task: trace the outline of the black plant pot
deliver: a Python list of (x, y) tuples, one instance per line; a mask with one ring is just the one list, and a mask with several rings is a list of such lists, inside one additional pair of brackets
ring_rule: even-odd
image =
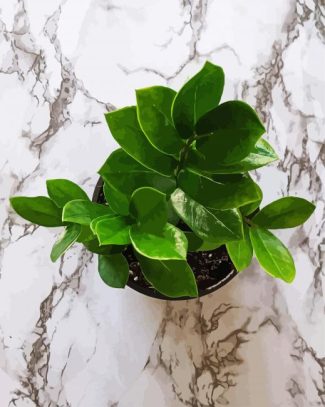
[[(132, 281), (130, 277), (127, 285), (131, 288), (140, 293), (153, 298), (173, 301), (194, 299), (196, 298), (191, 297), (187, 297), (171, 298), (164, 295), (156, 291), (153, 287), (145, 286), (135, 281)], [(232, 263), (232, 267), (228, 270), (220, 275), (220, 279), (216, 280), (214, 284), (208, 287), (198, 289), (199, 297), (202, 297), (211, 293), (219, 289), (226, 284), (231, 280), (238, 274), (236, 270)], [(92, 200), (94, 202), (103, 203), (103, 181), (100, 177), (94, 189)]]

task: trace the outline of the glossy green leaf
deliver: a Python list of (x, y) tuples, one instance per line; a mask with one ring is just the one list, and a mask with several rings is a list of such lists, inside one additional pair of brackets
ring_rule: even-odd
[(279, 278), (289, 283), (292, 282), (295, 276), (295, 266), (291, 254), (281, 241), (268, 230), (258, 227), (250, 227), (250, 236), (256, 258), (267, 273), (276, 278)]
[(127, 262), (125, 258), (122, 254), (115, 254), (111, 255), (99, 255), (98, 262), (98, 268), (99, 274), (101, 278), (105, 283), (111, 287), (116, 288), (124, 288), (128, 280), (129, 274), (129, 267)]
[(140, 263), (143, 274), (146, 279), (156, 290), (162, 294), (172, 298), (183, 297), (183, 296), (196, 297), (198, 296), (198, 291), (194, 274), (190, 267), (186, 261), (177, 261), (173, 260), (165, 261), (154, 260), (143, 256), (137, 255)]
[(171, 108), (176, 92), (169, 88), (161, 86), (156, 86), (148, 88), (140, 89), (136, 91), (137, 103), (137, 110), (139, 122), (142, 129), (151, 144), (163, 153), (174, 155), (178, 155), (184, 143), (174, 127), (171, 115)]
[(243, 229), (242, 219), (238, 210), (234, 209), (222, 210), (208, 209), (191, 198), (183, 191), (179, 188), (171, 195), (171, 200), (176, 211), (180, 217), (195, 233), (200, 239), (220, 244), (230, 241), (242, 239), (243, 234), (242, 227)]
[(166, 195), (155, 189), (148, 187), (142, 187), (133, 192), (130, 203), (130, 213), (136, 220), (141, 229), (150, 233), (160, 232), (163, 229), (167, 222), (167, 206)]
[(96, 218), (105, 215), (115, 214), (109, 207), (105, 205), (99, 204), (84, 200), (74, 200), (67, 203), (64, 207), (62, 216), (64, 221), (81, 224), (82, 225), (90, 225), (91, 221)]
[(101, 245), (106, 245), (110, 244), (119, 245), (125, 245), (130, 243), (129, 231), (130, 229), (130, 222), (128, 218), (120, 216), (116, 216), (99, 221), (96, 225), (96, 232), (99, 241)]
[(12, 207), (18, 215), (31, 222), (38, 225), (50, 227), (55, 227), (63, 225), (61, 214), (62, 210), (56, 206), (54, 202), (50, 198), (42, 196), (32, 197), (20, 197), (11, 197), (10, 202)]
[(110, 214), (101, 216), (93, 219), (90, 224), (90, 228), (93, 234), (96, 235), (96, 229), (98, 222), (102, 221), (103, 220), (114, 218), (118, 216), (118, 215), (111, 213)]
[(194, 233), (190, 231), (186, 231), (184, 232), (188, 241), (188, 250), (189, 252), (208, 251), (214, 250), (219, 247), (220, 247), (220, 244), (217, 244), (213, 242), (205, 241), (204, 241), (194, 234)]
[(161, 233), (158, 234), (148, 233), (144, 231), (137, 225), (133, 225), (130, 230), (130, 237), (133, 246), (137, 252), (146, 257), (159, 260), (185, 260), (187, 252), (187, 240), (185, 234), (179, 229), (173, 225), (167, 224)]
[(93, 238), (95, 239), (89, 240), (83, 243), (86, 248), (91, 252), (98, 254), (102, 254), (105, 255), (121, 253), (124, 250), (125, 246), (123, 245), (99, 245), (99, 243), (97, 237)]
[(208, 113), (200, 119), (196, 127), (196, 133), (200, 136), (196, 143), (196, 148), (204, 158), (210, 168), (215, 168), (220, 165), (227, 165), (235, 163), (243, 159), (252, 151), (256, 143), (265, 131), (264, 127), (253, 109), (245, 103), (240, 101), (230, 101), (222, 104)]
[(238, 241), (228, 242), (226, 245), (227, 250), (230, 257), (238, 272), (242, 271), (249, 266), (252, 260), (253, 252), (252, 244), (251, 243), (249, 234), (249, 230), (248, 226), (244, 223), (244, 238)]
[(246, 216), (250, 215), (259, 208), (260, 205), (263, 198), (263, 194), (261, 189), (256, 183), (255, 185), (257, 198), (253, 201), (240, 207), (240, 212), (241, 210), (242, 215)]
[(206, 160), (193, 151), (189, 153), (189, 157), (186, 164), (191, 168), (195, 169), (198, 171), (204, 171), (208, 173), (222, 174), (243, 173), (257, 169), (279, 159), (274, 150), (266, 140), (260, 139), (252, 149), (248, 156), (236, 163), (229, 165), (221, 165), (217, 162), (210, 161)]
[(53, 247), (50, 255), (52, 262), (54, 262), (68, 250), (77, 240), (80, 234), (81, 230), (81, 226), (78, 224), (71, 224), (66, 227), (64, 232), (63, 233), (55, 243)]
[(168, 176), (172, 176), (177, 163), (172, 157), (162, 153), (152, 146), (142, 131), (138, 122), (136, 108), (135, 106), (131, 106), (105, 114), (105, 117), (112, 135), (119, 145), (132, 157), (146, 167), (161, 174)]
[(81, 226), (81, 230), (80, 234), (77, 239), (77, 242), (84, 243), (91, 240), (95, 239), (97, 240), (96, 236), (94, 234), (91, 229), (89, 225), (79, 225)]
[(78, 185), (71, 181), (66, 179), (52, 179), (46, 181), (47, 189), (49, 196), (58, 207), (63, 208), (66, 203), (73, 200), (80, 199), (85, 200), (89, 200), (87, 195)]
[(118, 149), (111, 154), (99, 171), (105, 182), (104, 190), (105, 196), (110, 205), (114, 211), (122, 215), (127, 215), (129, 212), (129, 203), (132, 193), (138, 188), (146, 186), (155, 188), (166, 194), (170, 194), (175, 188), (176, 183), (175, 179), (163, 176), (160, 175), (143, 166), (133, 159), (121, 149)]
[(178, 184), (181, 189), (193, 199), (207, 207), (212, 208), (221, 209), (238, 208), (244, 204), (256, 201), (259, 197), (256, 185), (249, 175), (236, 174), (226, 175), (220, 175), (211, 177), (200, 175), (190, 170), (182, 170), (178, 176)]
[(220, 100), (222, 95), (224, 84), (224, 74), (222, 68), (209, 62), (206, 62), (202, 69), (184, 85), (176, 95), (172, 108), (172, 115), (175, 126), (182, 138), (188, 138), (193, 135), (195, 126), (199, 119), (208, 112), (218, 106)]
[(311, 215), (315, 209), (315, 205), (305, 199), (297, 197), (283, 197), (269, 204), (265, 207), (253, 217), (253, 222), (259, 226), (270, 229), (292, 228), (304, 223)]

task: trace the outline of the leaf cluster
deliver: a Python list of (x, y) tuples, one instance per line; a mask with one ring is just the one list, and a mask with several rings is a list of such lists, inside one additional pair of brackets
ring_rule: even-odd
[[(260, 209), (262, 190), (248, 173), (278, 159), (274, 150), (263, 136), (265, 129), (257, 114), (248, 104), (237, 100), (220, 103), (224, 85), (224, 73), (220, 67), (208, 62), (178, 92), (163, 86), (156, 86), (135, 91), (137, 104), (105, 114), (110, 132), (120, 147), (109, 156), (99, 171), (104, 183), (103, 189), (106, 201), (102, 204), (91, 202), (87, 195), (79, 186), (68, 180), (58, 179), (47, 181), (48, 197), (11, 197), (11, 205), (18, 214), (36, 224), (49, 227), (64, 226), (64, 231), (53, 247), (50, 258), (55, 261), (75, 242), (81, 242), (91, 251), (99, 255), (98, 270), (102, 279), (111, 287), (125, 287), (130, 269), (122, 251), (132, 244), (145, 278), (158, 291), (170, 297), (197, 296), (198, 292), (194, 275), (187, 261), (187, 252), (211, 250), (225, 244), (236, 269), (240, 271), (248, 267), (254, 254), (265, 271), (275, 277), (291, 283), (295, 275), (295, 266), (289, 251), (269, 229), (292, 228), (306, 221), (315, 209), (314, 204), (297, 197), (283, 197)], [(188, 226), (189, 232), (179, 229), (180, 219)]]

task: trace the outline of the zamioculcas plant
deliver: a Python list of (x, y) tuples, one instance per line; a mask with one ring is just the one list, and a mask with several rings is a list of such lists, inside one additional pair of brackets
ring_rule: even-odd
[(263, 193), (249, 173), (278, 159), (276, 153), (263, 136), (265, 129), (255, 111), (243, 101), (229, 101), (219, 104), (224, 86), (224, 73), (220, 67), (207, 62), (199, 72), (184, 85), (178, 93), (168, 87), (156, 86), (135, 91), (137, 104), (105, 114), (110, 133), (121, 147), (111, 154), (99, 171), (101, 178), (96, 195), (96, 202), (91, 201), (87, 195), (79, 186), (68, 180), (54, 179), (47, 181), (48, 197), (11, 197), (11, 205), (18, 214), (29, 221), (42, 226), (64, 228), (63, 233), (52, 247), (51, 258), (54, 262), (76, 242), (82, 243), (87, 249), (99, 255), (98, 268), (100, 276), (109, 286), (122, 288), (131, 281), (154, 293), (158, 292), (168, 297), (194, 297), (204, 294), (204, 289), (216, 286), (231, 271), (240, 272), (249, 266), (254, 254), (264, 270), (274, 277), (291, 283), (295, 276), (295, 265), (287, 247), (269, 230), (295, 227), (306, 221), (315, 209), (314, 204), (297, 197), (283, 197), (260, 209)]

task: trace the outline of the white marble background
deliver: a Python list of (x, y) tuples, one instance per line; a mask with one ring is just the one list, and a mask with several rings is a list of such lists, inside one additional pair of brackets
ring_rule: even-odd
[[(0, 301), (0, 406), (143, 407), (223, 406), (238, 407), (305, 407), (325, 405), (325, 338), (323, 289), (324, 281), (324, 226), (324, 137), (325, 95), (324, 0), (0, 0)], [(166, 302), (146, 298), (129, 289), (118, 291), (106, 287), (97, 276), (95, 257), (76, 246), (58, 265), (50, 263), (49, 252), (58, 230), (48, 230), (29, 225), (10, 210), (7, 197), (16, 194), (36, 195), (45, 193), (45, 178), (67, 177), (82, 184), (90, 194), (97, 179), (96, 171), (115, 145), (103, 121), (103, 113), (108, 109), (134, 103), (134, 89), (155, 84), (167, 84), (177, 89), (187, 78), (198, 70), (206, 59), (223, 66), (227, 77), (224, 99), (241, 98), (255, 106), (267, 126), (269, 138), (281, 157), (280, 163), (258, 171), (257, 176), (265, 190), (265, 203), (287, 194), (298, 195), (312, 200), (318, 205), (314, 215), (304, 226), (278, 234), (290, 247), (297, 263), (297, 278), (292, 285), (272, 280), (255, 264), (218, 292), (201, 300)]]

